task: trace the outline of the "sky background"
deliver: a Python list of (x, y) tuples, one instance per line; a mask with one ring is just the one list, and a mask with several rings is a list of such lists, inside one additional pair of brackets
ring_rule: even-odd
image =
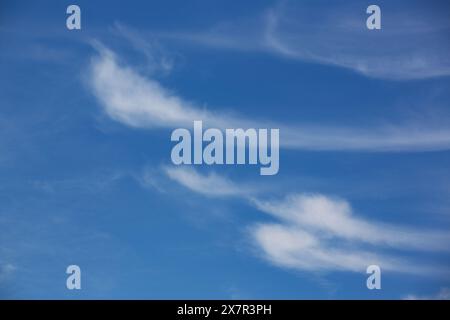
[[(382, 13), (382, 30), (366, 29), (366, 9), (373, 1), (126, 1), (80, 1), (82, 30), (66, 29), (67, 1), (2, 1), (0, 12), (0, 298), (39, 299), (119, 298), (132, 299), (359, 299), (450, 298), (450, 4), (446, 1), (377, 1)], [(203, 120), (206, 126), (225, 128), (280, 128), (280, 171), (275, 176), (261, 176), (256, 165), (174, 166), (170, 160), (172, 130), (180, 127), (192, 129), (193, 120)], [(382, 269), (382, 290), (367, 290), (366, 266), (377, 263)], [(72, 264), (80, 265), (82, 290), (67, 290), (65, 269)]]

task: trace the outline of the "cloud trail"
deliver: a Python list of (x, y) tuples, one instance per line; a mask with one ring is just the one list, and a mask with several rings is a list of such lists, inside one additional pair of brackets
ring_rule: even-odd
[(422, 274), (440, 274), (449, 272), (441, 268), (426, 266), (424, 262), (412, 263), (404, 258), (398, 258), (389, 250), (393, 249), (405, 253), (413, 251), (432, 252), (449, 252), (450, 236), (444, 232), (433, 230), (417, 230), (412, 228), (367, 220), (353, 214), (351, 206), (347, 201), (319, 194), (293, 194), (279, 201), (261, 200), (263, 196), (241, 192), (242, 187), (230, 180), (216, 174), (203, 175), (192, 169), (183, 167), (166, 167), (165, 172), (172, 180), (197, 193), (210, 196), (236, 196), (245, 200), (255, 208), (272, 216), (277, 222), (256, 223), (248, 228), (249, 235), (266, 260), (280, 267), (311, 271), (341, 271), (364, 272), (367, 265), (378, 264), (385, 270), (405, 273)]
[[(307, 8), (295, 2), (288, 1), (269, 10), (265, 16), (263, 37), (267, 48), (280, 55), (289, 58), (349, 69), (369, 77), (397, 80), (423, 79), (450, 75), (450, 61), (449, 57), (450, 47), (447, 40), (450, 29), (447, 17), (439, 13), (439, 6), (429, 6), (421, 8), (381, 5), (382, 19), (382, 29), (377, 31), (368, 30), (365, 25), (365, 7), (351, 4), (342, 4), (331, 6), (327, 1), (317, 1)], [(390, 14), (383, 15), (385, 6)]]
[(394, 4), (381, 4), (382, 30), (372, 31), (366, 28), (366, 6), (342, 2), (334, 4), (324, 0), (318, 0), (305, 5), (296, 1), (282, 1), (258, 15), (244, 19), (227, 21), (211, 27), (205, 31), (176, 32), (156, 34), (161, 38), (203, 46), (229, 50), (263, 52), (282, 58), (348, 69), (368, 77), (400, 81), (450, 76), (450, 46), (447, 40), (450, 30), (450, 25), (445, 14), (448, 10), (444, 1), (437, 1), (432, 5), (415, 4), (408, 7)]
[(328, 150), (339, 151), (425, 151), (450, 150), (450, 129), (446, 127), (441, 127), (412, 124), (408, 126), (383, 126), (371, 128), (357, 128), (335, 127), (316, 125), (288, 125), (271, 121), (251, 119), (224, 111), (213, 111), (201, 108), (165, 88), (156, 80), (143, 76), (129, 66), (121, 65), (113, 52), (101, 46), (97, 46), (98, 55), (93, 58), (89, 71), (88, 82), (89, 87), (107, 115), (112, 119), (128, 126), (147, 129), (164, 128), (191, 127), (194, 120), (202, 120), (205, 126), (220, 128), (280, 128), (280, 147), (302, 150), (324, 151)]

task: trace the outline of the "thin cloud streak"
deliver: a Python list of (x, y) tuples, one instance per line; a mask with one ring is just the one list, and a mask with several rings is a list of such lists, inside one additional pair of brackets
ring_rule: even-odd
[(215, 173), (211, 173), (204, 176), (198, 174), (194, 169), (188, 168), (181, 168), (165, 167), (164, 170), (165, 174), (172, 180), (193, 191), (208, 196), (220, 196), (218, 197), (233, 196), (241, 197), (250, 195), (255, 192), (248, 187), (240, 186), (238, 189), (233, 182), (226, 178)]
[(444, 287), (437, 293), (433, 295), (423, 296), (416, 295), (414, 294), (410, 294), (403, 298), (403, 300), (450, 300), (450, 288)]
[[(368, 15), (363, 15), (364, 6), (353, 7), (349, 5), (330, 6), (326, 3), (318, 4), (305, 8), (293, 2), (288, 2), (268, 10), (265, 17), (264, 37), (266, 46), (276, 53), (289, 58), (346, 68), (369, 77), (394, 80), (406, 80), (430, 78), (450, 75), (450, 60), (448, 56), (450, 48), (446, 39), (450, 29), (448, 22), (442, 17), (438, 18), (433, 11), (417, 13), (410, 8), (389, 8), (389, 15), (383, 15), (382, 9), (382, 29), (375, 31), (368, 30), (365, 25), (365, 20)], [(321, 17), (313, 20), (311, 17)], [(432, 18), (434, 23), (429, 23)]]
[(450, 61), (449, 57), (450, 47), (447, 40), (450, 29), (447, 17), (439, 13), (438, 5), (419, 9), (391, 6), (387, 15), (382, 9), (382, 30), (371, 31), (367, 29), (365, 23), (367, 17), (364, 4), (356, 6), (346, 2), (332, 5), (327, 1), (316, 1), (307, 6), (291, 1), (283, 1), (263, 13), (245, 20), (235, 20), (213, 26), (207, 31), (160, 33), (154, 35), (165, 39), (228, 50), (249, 51), (268, 53), (284, 58), (348, 69), (368, 77), (393, 80), (412, 80), (446, 76), (450, 76)]
[(226, 128), (280, 128), (280, 147), (303, 150), (368, 151), (425, 151), (446, 150), (450, 149), (450, 129), (419, 125), (380, 127), (363, 129), (359, 128), (332, 127), (304, 125), (292, 126), (263, 120), (259, 121), (235, 115), (229, 112), (211, 111), (197, 106), (165, 88), (156, 80), (143, 76), (130, 67), (120, 64), (117, 57), (113, 52), (98, 44), (97, 49), (99, 54), (93, 58), (89, 71), (88, 86), (101, 105), (106, 114), (112, 119), (125, 125), (137, 128), (166, 128), (191, 127), (194, 120), (202, 120), (207, 127)]

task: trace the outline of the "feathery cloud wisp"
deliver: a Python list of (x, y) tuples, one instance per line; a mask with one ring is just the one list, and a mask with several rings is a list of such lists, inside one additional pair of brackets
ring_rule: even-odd
[(164, 128), (191, 127), (194, 120), (203, 120), (205, 126), (223, 129), (228, 128), (280, 128), (280, 147), (304, 150), (388, 151), (415, 151), (446, 150), (450, 149), (450, 129), (431, 126), (412, 125), (407, 127), (344, 128), (313, 125), (295, 126), (267, 121), (259, 121), (218, 111), (211, 111), (198, 107), (165, 88), (155, 80), (141, 75), (130, 67), (120, 65), (117, 58), (113, 52), (103, 47), (98, 47), (99, 55), (93, 58), (89, 75), (88, 85), (108, 116), (114, 120), (126, 125), (137, 128)]
[(238, 196), (240, 197), (249, 195), (254, 192), (248, 187), (243, 187), (237, 188), (233, 182), (226, 178), (214, 173), (204, 176), (197, 173), (194, 169), (183, 167), (165, 167), (164, 170), (166, 174), (170, 179), (195, 192), (208, 196)]
[(305, 231), (301, 226), (295, 226), (283, 224), (277, 224), (266, 223), (258, 224), (250, 228), (250, 233), (256, 244), (262, 252), (264, 258), (275, 265), (280, 267), (317, 272), (318, 271), (341, 271), (364, 272), (367, 266), (374, 264), (381, 266), (385, 270), (409, 273), (421, 273), (428, 269), (422, 267), (418, 267), (408, 268), (407, 261), (390, 256), (377, 253), (372, 250), (351, 246), (335, 246), (332, 242), (318, 236), (317, 234)]
[(448, 56), (450, 48), (447, 40), (449, 26), (447, 18), (443, 15), (439, 15), (439, 9), (432, 10), (429, 6), (419, 13), (412, 8), (390, 6), (388, 14), (382, 16), (382, 29), (374, 31), (366, 29), (365, 20), (369, 15), (364, 15), (364, 6), (353, 6), (349, 4), (340, 4), (336, 6), (330, 6), (328, 2), (319, 1), (315, 4), (306, 8), (294, 2), (288, 2), (269, 10), (265, 17), (264, 42), (269, 49), (276, 53), (289, 58), (347, 68), (369, 77), (399, 80), (420, 79), (450, 75), (450, 60)]
[(354, 215), (348, 202), (318, 194), (295, 194), (276, 202), (261, 200), (258, 196), (244, 192), (240, 185), (217, 174), (203, 175), (194, 170), (181, 167), (166, 167), (165, 172), (171, 179), (193, 191), (207, 196), (231, 196), (240, 197), (259, 210), (269, 214), (278, 220), (278, 222), (258, 223), (248, 228), (251, 237), (265, 259), (278, 266), (300, 270), (315, 271), (324, 271), (331, 270), (363, 272), (368, 265), (375, 264), (379, 265), (385, 270), (408, 273), (423, 274), (440, 274), (442, 270), (420, 264), (412, 264), (407, 260), (395, 257), (390, 253), (382, 253), (383, 250), (394, 248), (403, 251), (417, 250), (426, 252), (447, 251), (450, 238), (447, 234), (431, 230), (423, 231), (385, 223), (377, 223)]
[(319, 232), (330, 237), (334, 237), (344, 239), (351, 241), (359, 241), (374, 245), (393, 247), (403, 249), (409, 249), (431, 251), (449, 251), (450, 235), (442, 232), (427, 232), (379, 223), (371, 222), (355, 216), (350, 205), (347, 201), (340, 199), (328, 197), (320, 194), (295, 194), (289, 196), (282, 200), (273, 202), (254, 200), (257, 208), (278, 218), (287, 223), (301, 226), (305, 229)]
[(433, 295), (421, 296), (416, 295), (414, 294), (410, 294), (403, 298), (405, 300), (450, 300), (450, 288), (443, 287), (438, 293), (437, 293)]
[(343, 68), (351, 70), (368, 77), (395, 80), (423, 79), (450, 75), (449, 44), (447, 40), (450, 26), (444, 13), (447, 8), (440, 10), (439, 5), (422, 7), (389, 5), (388, 14), (384, 14), (385, 6), (381, 5), (382, 30), (368, 30), (366, 26), (366, 6), (343, 2), (333, 5), (326, 1), (315, 1), (307, 6), (295, 1), (282, 1), (259, 16), (223, 22), (206, 31), (196, 32), (162, 33), (158, 35), (164, 39), (195, 43), (197, 45), (231, 50), (265, 52), (289, 59)]

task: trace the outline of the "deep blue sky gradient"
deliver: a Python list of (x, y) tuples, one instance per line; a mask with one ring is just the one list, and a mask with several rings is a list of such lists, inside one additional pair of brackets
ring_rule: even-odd
[[(315, 298), (401, 298), (409, 294), (429, 296), (450, 285), (450, 280), (430, 275), (419, 276), (383, 273), (382, 291), (367, 291), (364, 273), (338, 272), (321, 273), (288, 270), (272, 265), (260, 257), (248, 238), (246, 228), (253, 223), (273, 220), (241, 200), (202, 197), (175, 184), (165, 184), (162, 191), (142, 184), (139, 179), (146, 169), (158, 175), (159, 166), (170, 164), (170, 129), (148, 130), (130, 128), (107, 117), (86, 84), (90, 61), (97, 53), (89, 43), (94, 39), (113, 49), (126, 64), (149, 76), (145, 58), (114, 32), (115, 24), (120, 23), (146, 35), (159, 32), (200, 31), (223, 21), (234, 21), (257, 15), (277, 3), (273, 1), (77, 1), (82, 11), (82, 31), (68, 31), (65, 26), (67, 1), (2, 1), (0, 8), (0, 265), (3, 275), (0, 279), (0, 298), (285, 298), (292, 299)], [(286, 123), (319, 123), (324, 125), (369, 126), (381, 123), (400, 123), (406, 119), (431, 119), (448, 125), (450, 94), (448, 77), (400, 81), (368, 77), (348, 69), (281, 57), (265, 52), (211, 48), (159, 38), (158, 44), (174, 58), (174, 67), (169, 75), (154, 75), (160, 83), (186, 99), (214, 110), (232, 110), (249, 118), (256, 117)], [(279, 175), (261, 178), (256, 167), (218, 167), (213, 170), (234, 180), (276, 186), (276, 194), (295, 192), (315, 192), (338, 196), (348, 200), (359, 215), (370, 219), (421, 228), (450, 231), (450, 151), (385, 153), (322, 151), (316, 152), (281, 149)], [(70, 264), (80, 265), (82, 272), (82, 291), (67, 291), (65, 268)], [(415, 12), (423, 6), (447, 7), (444, 2), (378, 1), (387, 15), (391, 6), (404, 6)], [(450, 255), (409, 252), (409, 257), (449, 268)], [(361, 19), (364, 24), (366, 2), (354, 1), (361, 9)], [(329, 5), (339, 10), (339, 1)]]

